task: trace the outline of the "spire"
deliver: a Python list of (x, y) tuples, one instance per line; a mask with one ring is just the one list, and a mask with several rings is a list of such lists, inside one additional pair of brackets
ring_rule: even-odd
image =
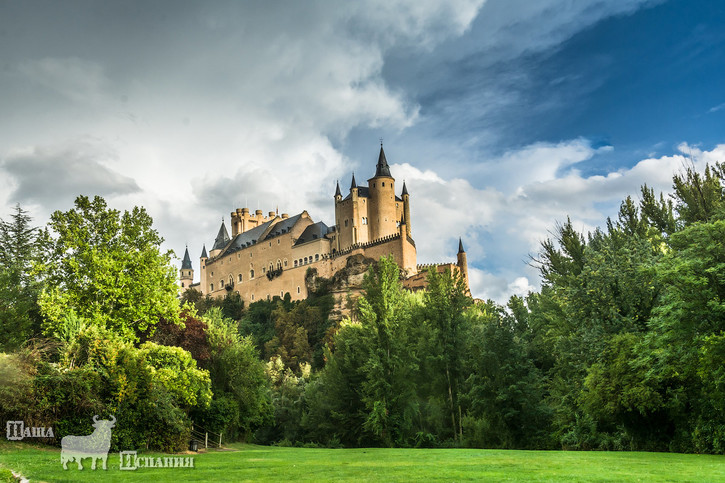
[(212, 251), (219, 249), (220, 250), (224, 248), (230, 240), (228, 232), (222, 219), (222, 223), (212, 248)]
[(188, 250), (188, 245), (185, 250), (185, 253), (183, 259), (181, 268), (183, 270), (187, 269), (190, 270), (192, 269), (192, 265)]
[(339, 184), (339, 181), (337, 181), (336, 184), (336, 188), (335, 197), (340, 196), (341, 196), (341, 192)]
[(392, 177), (390, 171), (385, 155), (383, 148), (382, 143), (381, 144), (380, 152), (378, 162), (376, 168), (376, 172), (375, 177), (385, 176), (386, 177)]
[(207, 252), (204, 243), (203, 248), (203, 250), (201, 254), (200, 258), (208, 258)]
[(405, 181), (404, 180), (402, 192), (403, 197), (405, 195), (409, 195), (409, 193), (408, 193)]
[(357, 185), (355, 180), (354, 171), (352, 175), (352, 180), (350, 189), (357, 188)]
[(465, 251), (462, 244), (462, 240), (459, 236), (459, 246), (458, 253), (465, 253)]

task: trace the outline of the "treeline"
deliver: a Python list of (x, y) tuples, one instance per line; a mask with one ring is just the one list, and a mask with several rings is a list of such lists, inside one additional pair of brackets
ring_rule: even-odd
[(639, 201), (625, 199), (617, 217), (593, 233), (578, 233), (568, 220), (554, 229), (553, 236), (530, 261), (542, 272), (542, 290), (524, 297), (512, 297), (505, 307), (492, 302), (474, 302), (456, 273), (430, 273), (427, 291), (410, 294), (401, 287), (398, 267), (388, 258), (371, 266), (350, 318), (332, 323), (333, 296), (322, 289), (303, 302), (277, 298), (245, 306), (236, 294), (217, 301), (188, 290), (179, 303), (170, 253), (160, 252), (161, 241), (143, 208), (122, 214), (107, 208), (102, 199), (79, 198), (73, 211), (54, 213), (46, 230), (31, 229), (29, 217), (18, 207), (11, 222), (0, 224), (0, 376), (0, 418), (53, 428), (57, 437), (88, 431), (93, 414), (116, 414), (113, 447), (182, 449), (188, 441), (191, 421), (233, 439), (285, 445), (603, 449), (724, 453), (725, 442), (725, 166), (718, 164), (699, 173), (690, 167), (674, 178), (674, 193), (669, 199), (644, 186)]

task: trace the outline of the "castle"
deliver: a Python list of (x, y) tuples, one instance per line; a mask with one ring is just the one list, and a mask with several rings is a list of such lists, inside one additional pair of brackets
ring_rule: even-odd
[(335, 225), (330, 227), (321, 221), (315, 223), (306, 211), (293, 216), (269, 212), (265, 217), (260, 209), (251, 214), (249, 208), (239, 208), (231, 213), (231, 237), (223, 220), (211, 250), (207, 253), (205, 244), (200, 259), (200, 282), (194, 283), (194, 272), (187, 248), (185, 252), (180, 273), (181, 290), (196, 289), (205, 295), (220, 297), (236, 291), (246, 303), (290, 294), (292, 300), (306, 299), (308, 295), (307, 281), (310, 268), (315, 269), (318, 277), (330, 278), (346, 266), (353, 256), (376, 259), (391, 254), (405, 277), (402, 285), (411, 290), (418, 290), (426, 286), (425, 270), (459, 270), (468, 285), (468, 272), (466, 254), (459, 239), (458, 263), (437, 264), (425, 266), (417, 264), (416, 246), (411, 234), (410, 197), (404, 181), (400, 197), (396, 195), (395, 184), (381, 143), (375, 175), (369, 179), (367, 186), (358, 185), (353, 174), (349, 193), (343, 199), (338, 182), (334, 196), (335, 210)]

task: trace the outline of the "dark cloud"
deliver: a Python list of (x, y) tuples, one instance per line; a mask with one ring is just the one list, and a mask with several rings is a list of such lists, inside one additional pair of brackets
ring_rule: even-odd
[(115, 159), (115, 153), (98, 144), (86, 141), (74, 141), (61, 145), (37, 147), (8, 155), (0, 163), (0, 168), (10, 176), (14, 188), (9, 197), (12, 202), (34, 202), (46, 205), (54, 205), (59, 201), (74, 199), (78, 194), (100, 195), (104, 196), (128, 194), (141, 191), (135, 180), (109, 168), (104, 164)]

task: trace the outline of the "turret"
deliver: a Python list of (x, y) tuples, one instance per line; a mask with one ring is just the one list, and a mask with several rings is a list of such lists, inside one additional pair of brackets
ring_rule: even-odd
[(369, 240), (374, 240), (397, 233), (397, 212), (395, 202), (394, 178), (391, 176), (390, 171), (384, 151), (381, 143), (380, 151), (375, 176), (368, 180), (369, 199), (368, 203), (369, 225)]
[(200, 290), (202, 293), (206, 293), (207, 286), (206, 267), (206, 262), (208, 258), (207, 252), (204, 243), (202, 252), (200, 256)]
[(409, 196), (406, 185), (405, 180), (404, 182), (402, 191), (403, 209), (403, 215), (406, 222), (406, 235), (411, 238), (410, 207), (409, 200)]
[(336, 182), (336, 189), (334, 197), (337, 204), (338, 203), (342, 200), (341, 190), (340, 189), (339, 182), (340, 181)]
[(193, 282), (193, 272), (192, 263), (189, 254), (187, 245), (185, 252), (180, 272), (180, 280), (182, 292), (187, 289)]
[(226, 246), (230, 240), (228, 233), (223, 220), (219, 230), (213, 246), (210, 252), (212, 258), (216, 257)]
[(470, 291), (469, 279), (468, 275), (467, 256), (462, 244), (462, 240), (459, 236), (459, 247), (457, 255), (457, 265), (465, 281), (467, 289)]

